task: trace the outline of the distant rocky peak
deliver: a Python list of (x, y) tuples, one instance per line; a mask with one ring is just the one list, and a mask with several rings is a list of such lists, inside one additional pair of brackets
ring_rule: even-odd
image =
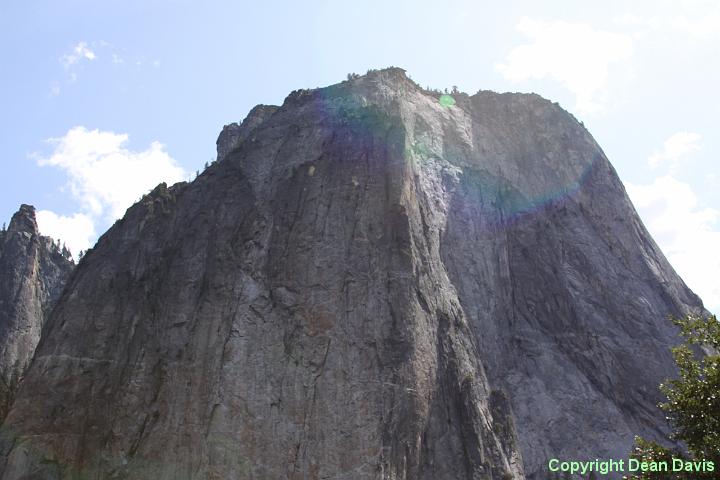
[(51, 238), (39, 235), (34, 206), (23, 204), (11, 219), (8, 230), (0, 235), (0, 422), (4, 418), (29, 364), (40, 338), (40, 334), (46, 318), (59, 297), (74, 266), (67, 249), (56, 244)]
[(32, 205), (22, 204), (17, 212), (13, 215), (8, 228), (8, 232), (25, 232), (34, 235), (38, 235), (38, 226), (36, 220), (35, 209)]

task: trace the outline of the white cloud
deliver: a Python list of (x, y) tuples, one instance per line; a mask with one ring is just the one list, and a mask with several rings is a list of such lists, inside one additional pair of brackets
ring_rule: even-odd
[(92, 61), (96, 59), (96, 54), (88, 46), (86, 42), (82, 41), (73, 47), (71, 51), (63, 55), (60, 59), (61, 64), (66, 68), (67, 68), (78, 63), (82, 60), (87, 60)]
[(104, 216), (111, 220), (118, 218), (141, 195), (163, 181), (174, 183), (187, 177), (186, 172), (169, 156), (161, 143), (153, 142), (147, 150), (136, 152), (125, 148), (129, 135), (87, 129), (83, 127), (74, 127), (62, 137), (48, 140), (55, 147), (50, 157), (38, 159), (41, 166), (50, 165), (62, 168), (68, 176), (70, 191), (84, 209), (96, 217)]
[[(68, 179), (68, 190), (82, 212), (69, 217), (51, 217), (52, 211), (45, 215), (48, 224), (66, 233), (58, 236), (64, 239), (75, 235), (73, 229), (85, 220), (77, 215), (90, 219), (95, 226), (105, 227), (118, 218), (141, 196), (162, 182), (173, 183), (186, 179), (188, 175), (165, 150), (162, 144), (153, 141), (146, 150), (134, 151), (127, 148), (128, 135), (98, 130), (89, 130), (80, 126), (70, 129), (63, 137), (47, 140), (54, 148), (49, 156), (38, 158), (40, 166), (54, 166), (63, 170)], [(82, 244), (79, 238), (72, 241), (77, 245)]]
[(495, 64), (496, 70), (509, 80), (516, 82), (532, 79), (538, 80), (549, 78), (556, 80), (576, 96), (576, 109), (581, 113), (596, 113), (604, 110), (607, 96), (604, 90), (608, 84), (610, 65), (626, 60), (631, 57), (633, 50), (633, 38), (629, 35), (596, 29), (586, 24), (559, 21), (545, 22), (525, 17), (519, 23), (516, 28), (532, 41), (529, 43), (517, 46), (511, 50), (502, 63)]
[(720, 313), (720, 285), (717, 281), (717, 275), (720, 270), (720, 251), (717, 247), (720, 243), (720, 211), (702, 205), (700, 200), (688, 184), (667, 175), (657, 178), (650, 185), (639, 185), (627, 184), (628, 193), (648, 229), (673, 266), (690, 287), (701, 297), (709, 310)]
[(620, 26), (628, 26), (638, 29), (637, 34), (642, 35), (652, 31), (666, 33), (680, 33), (699, 40), (705, 40), (720, 33), (720, 6), (707, 4), (693, 7), (683, 2), (677, 2), (670, 5), (670, 9), (664, 9), (651, 16), (643, 14), (626, 13), (615, 18), (614, 23)]
[(720, 33), (720, 13), (714, 13), (705, 16), (693, 18), (685, 16), (682, 16), (670, 19), (670, 23), (671, 27), (697, 37), (709, 37)]
[(48, 210), (39, 210), (36, 215), (39, 229), (41, 233), (54, 239), (61, 239), (76, 257), (80, 250), (85, 250), (92, 246), (92, 242), (96, 236), (93, 220), (88, 215), (81, 213), (76, 213), (71, 216), (62, 216)]
[(682, 162), (688, 158), (693, 153), (701, 149), (701, 135), (696, 133), (682, 131), (674, 134), (666, 139), (664, 142), (662, 151), (655, 151), (648, 159), (648, 164), (653, 168), (665, 163), (669, 165), (671, 172), (675, 172)]

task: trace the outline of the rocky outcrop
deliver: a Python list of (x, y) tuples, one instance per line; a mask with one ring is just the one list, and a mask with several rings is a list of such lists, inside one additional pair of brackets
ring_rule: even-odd
[(668, 348), (676, 336), (664, 317), (703, 308), (674, 272), (640, 222), (608, 160), (586, 130), (561, 108), (535, 95), (481, 93), (456, 95), (453, 102), (418, 87), (399, 69), (388, 69), (323, 89), (297, 91), (254, 121), (225, 129), (218, 142), (218, 160), (191, 184), (161, 185), (132, 208), (87, 254), (48, 322), (40, 346), (4, 427), (2, 480), (93, 478), (154, 479), (472, 479), (541, 478), (547, 458), (626, 456), (635, 433), (662, 438), (665, 424), (656, 408), (658, 382), (674, 372)]
[(217, 148), (217, 161), (221, 161), (230, 153), (245, 141), (252, 133), (256, 129), (276, 111), (279, 107), (266, 105), (256, 105), (249, 113), (245, 119), (241, 124), (233, 123), (224, 126), (216, 142)]
[(58, 298), (74, 265), (50, 239), (39, 234), (35, 218), (34, 207), (22, 204), (18, 212), (14, 214), (7, 230), (0, 232), (0, 421), (4, 418), (40, 338), (43, 323), (51, 308)]

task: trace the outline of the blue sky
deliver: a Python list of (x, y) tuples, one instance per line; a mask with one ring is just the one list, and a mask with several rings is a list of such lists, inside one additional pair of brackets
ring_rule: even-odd
[(456, 84), (461, 90), (534, 91), (561, 104), (584, 122), (616, 167), (642, 217), (675, 268), (713, 311), (720, 309), (720, 286), (714, 279), (720, 271), (720, 138), (717, 134), (720, 103), (720, 6), (716, 1), (559, 2), (401, 1), (220, 2), (160, 1), (7, 1), (0, 3), (0, 159), (1, 163), (0, 216), (6, 222), (21, 202), (36, 205), (43, 233), (64, 238), (75, 252), (88, 246), (138, 197), (160, 181), (185, 179), (214, 157), (216, 136), (224, 124), (241, 120), (255, 103), (280, 104), (293, 89), (323, 86), (343, 80), (347, 73), (393, 65), (402, 67), (420, 84), (442, 89)]

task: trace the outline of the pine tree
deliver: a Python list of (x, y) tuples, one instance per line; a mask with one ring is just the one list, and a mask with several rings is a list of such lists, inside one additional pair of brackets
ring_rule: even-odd
[[(671, 350), (680, 373), (680, 377), (660, 385), (660, 389), (668, 400), (658, 406), (666, 413), (673, 430), (673, 438), (682, 442), (688, 447), (689, 454), (672, 450), (636, 436), (635, 444), (631, 457), (643, 461), (665, 461), (671, 464), (673, 458), (683, 458), (698, 461), (714, 462), (715, 472), (644, 473), (627, 477), (631, 479), (720, 479), (720, 325), (715, 316), (704, 318), (696, 316), (689, 316), (682, 319), (672, 319), (679, 328), (686, 343)], [(698, 347), (704, 347), (709, 354), (697, 358)]]
[[(720, 324), (714, 315), (708, 318), (690, 317), (673, 321), (681, 330), (681, 334), (685, 339), (685, 344), (673, 349), (673, 356), (680, 371), (680, 379), (672, 380), (659, 387), (669, 400), (660, 405), (675, 428), (674, 436), (687, 444), (692, 454), (698, 459), (713, 460), (720, 468), (720, 352)], [(704, 346), (713, 348), (714, 353), (698, 360), (691, 346)]]

